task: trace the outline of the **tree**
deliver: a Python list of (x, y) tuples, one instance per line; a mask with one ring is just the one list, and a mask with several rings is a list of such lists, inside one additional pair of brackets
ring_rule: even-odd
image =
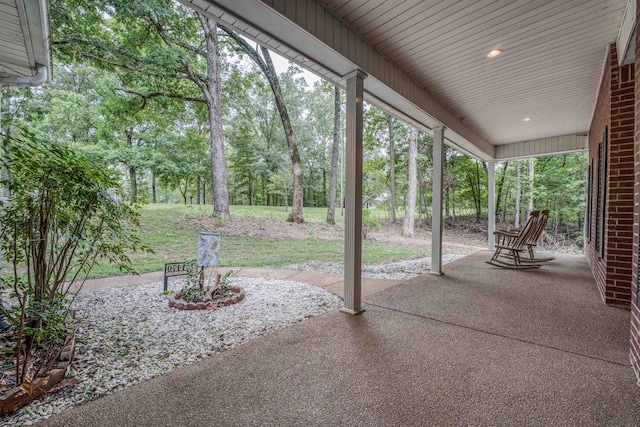
[(521, 191), (521, 165), (519, 160), (515, 161), (516, 167), (516, 180), (515, 211), (515, 226), (516, 228), (520, 227), (520, 213)]
[(528, 200), (527, 217), (534, 208), (534, 193), (535, 171), (535, 167), (534, 158), (530, 158), (527, 163), (528, 177), (529, 178), (528, 183), (528, 190), (529, 198)]
[(505, 185), (505, 180), (507, 173), (507, 169), (510, 161), (504, 161), (503, 167), (498, 184), (497, 194), (496, 199), (496, 206), (495, 211), (498, 215), (499, 210), (502, 200), (503, 193)]
[(334, 88), (334, 113), (333, 134), (333, 138), (331, 162), (330, 188), (329, 195), (329, 204), (326, 222), (331, 225), (335, 225), (335, 207), (336, 197), (337, 179), (338, 161), (340, 146), (340, 136), (341, 120), (340, 116), (341, 108), (340, 90), (336, 85)]
[(392, 115), (388, 114), (389, 142), (389, 155), (390, 187), (390, 205), (389, 209), (390, 215), (390, 222), (394, 225), (396, 221), (396, 217), (395, 182), (395, 152), (394, 129), (394, 119)]
[(119, 73), (123, 83), (122, 91), (139, 98), (139, 110), (144, 109), (150, 100), (160, 97), (176, 99), (206, 106), (209, 129), (214, 191), (214, 215), (226, 220), (230, 218), (221, 113), (221, 102), (220, 55), (215, 22), (168, 0), (157, 0), (141, 2), (132, 2), (113, 0), (101, 0), (88, 3), (80, 0), (52, 0), (51, 8), (54, 32), (53, 44), (58, 54), (64, 59), (77, 62), (88, 61), (106, 69)]
[(293, 191), (292, 208), (287, 220), (288, 222), (300, 223), (304, 222), (303, 213), (304, 187), (302, 165), (289, 115), (278, 77), (276, 72), (268, 50), (265, 46), (260, 46), (260, 52), (249, 45), (247, 41), (228, 28), (221, 26), (219, 27), (252, 59), (265, 75), (273, 92), (284, 130), (289, 151), (293, 174)]
[(408, 184), (409, 182), (406, 204), (405, 215), (403, 225), (403, 235), (409, 237), (414, 237), (414, 228), (415, 206), (416, 198), (417, 176), (417, 130), (412, 127), (410, 136), (408, 170)]

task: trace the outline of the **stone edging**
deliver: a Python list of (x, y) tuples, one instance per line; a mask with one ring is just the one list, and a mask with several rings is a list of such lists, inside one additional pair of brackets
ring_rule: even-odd
[(233, 294), (229, 297), (213, 301), (196, 303), (194, 302), (187, 302), (180, 300), (181, 292), (179, 292), (174, 296), (169, 299), (169, 306), (181, 310), (203, 310), (207, 309), (212, 310), (217, 308), (220, 306), (227, 306), (238, 303), (244, 299), (245, 295), (244, 291), (238, 286), (231, 285), (229, 288)]
[(75, 350), (75, 333), (68, 337), (59, 357), (57, 365), (47, 372), (33, 383), (29, 384), (23, 384), (4, 393), (0, 398), (0, 416), (11, 413), (39, 397), (51, 389), (62, 380), (70, 364), (72, 363)]

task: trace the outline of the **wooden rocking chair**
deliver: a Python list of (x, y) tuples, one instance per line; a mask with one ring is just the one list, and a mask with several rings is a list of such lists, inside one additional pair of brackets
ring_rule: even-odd
[[(536, 264), (531, 262), (523, 264), (520, 253), (528, 250), (527, 244), (537, 229), (540, 213), (539, 211), (532, 211), (526, 224), (521, 230), (515, 232), (509, 231), (495, 231), (494, 234), (497, 239), (495, 251), (490, 261), (486, 261), (488, 264), (503, 268), (520, 269), (528, 269), (539, 268), (542, 264)], [(499, 257), (504, 257), (510, 260), (510, 262), (502, 261)]]
[(541, 211), (535, 230), (531, 235), (529, 241), (525, 244), (527, 248), (529, 259), (522, 259), (521, 262), (532, 263), (538, 263), (551, 261), (555, 259), (554, 257), (540, 258), (536, 258), (533, 249), (537, 244), (539, 240), (542, 233), (546, 227), (549, 215), (549, 209)]

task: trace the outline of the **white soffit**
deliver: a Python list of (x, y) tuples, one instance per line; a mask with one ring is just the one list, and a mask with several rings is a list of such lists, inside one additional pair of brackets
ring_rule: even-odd
[(577, 152), (588, 150), (588, 134), (575, 134), (573, 135), (567, 135), (551, 137), (500, 145), (496, 147), (495, 160), (502, 160), (518, 159), (532, 157), (537, 157), (558, 154)]
[(38, 74), (38, 66), (46, 66), (50, 76), (51, 66), (50, 37), (49, 28), (48, 2), (44, 0), (0, 0), (0, 77), (32, 77)]
[[(513, 1), (473, 0), (447, 1), (425, 0), (407, 0), (400, 2), (373, 0), (323, 0), (325, 6), (361, 35), (381, 53), (395, 63), (494, 144), (504, 144), (588, 131), (600, 83), (607, 46), (617, 40), (628, 0), (517, 0)], [(502, 49), (502, 54), (494, 58), (486, 58), (491, 49)], [(527, 123), (522, 122), (525, 117), (533, 118)]]

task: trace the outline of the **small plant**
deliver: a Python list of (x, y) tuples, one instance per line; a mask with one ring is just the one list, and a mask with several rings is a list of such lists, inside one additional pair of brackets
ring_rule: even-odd
[(215, 272), (215, 281), (212, 287), (204, 287), (204, 279), (203, 275), (198, 273), (199, 271), (194, 261), (189, 261), (187, 268), (187, 277), (185, 285), (178, 295), (179, 299), (188, 302), (205, 302), (226, 297), (231, 293), (228, 280), (233, 273), (232, 269), (223, 276)]
[(195, 260), (188, 260), (184, 262), (187, 274), (186, 277), (186, 283), (180, 293), (180, 298), (185, 301), (192, 302), (200, 302), (206, 299), (207, 290), (204, 287), (204, 279), (203, 275), (200, 271), (200, 269), (197, 265)]
[(222, 278), (218, 273), (216, 276), (217, 283), (214, 285), (214, 289), (217, 289), (217, 293), (221, 296), (225, 296), (229, 294), (230, 290), (228, 280), (233, 274), (233, 270), (229, 270)]

